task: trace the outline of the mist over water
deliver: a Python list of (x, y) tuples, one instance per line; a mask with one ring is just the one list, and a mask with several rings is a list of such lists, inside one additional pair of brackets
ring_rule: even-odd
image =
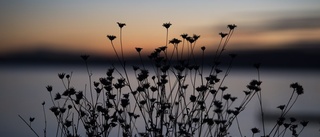
[[(1, 112), (0, 123), (1, 121), (0, 130), (1, 136), (9, 136), (13, 137), (28, 136), (34, 135), (18, 116), (18, 113), (26, 119), (30, 117), (36, 117), (35, 121), (32, 123), (36, 131), (42, 135), (44, 125), (44, 121), (41, 103), (45, 100), (46, 104), (48, 123), (48, 135), (55, 135), (56, 123), (54, 116), (49, 110), (52, 105), (49, 94), (45, 88), (48, 84), (53, 86), (53, 93), (60, 92), (64, 90), (62, 83), (57, 74), (63, 72), (69, 74), (72, 72), (72, 79), (71, 84), (77, 90), (85, 90), (88, 83), (88, 76), (85, 67), (70, 67), (64, 66), (56, 67), (40, 66), (36, 67), (14, 66), (2, 66), (0, 69), (0, 97), (1, 103), (0, 108)], [(311, 70), (266, 70), (262, 68), (261, 73), (262, 87), (262, 94), (264, 109), (266, 114), (272, 114), (276, 115), (281, 113), (276, 107), (284, 104), (288, 100), (292, 90), (289, 85), (294, 82), (300, 83), (304, 88), (305, 93), (299, 98), (289, 115), (301, 115), (305, 118), (310, 118), (310, 123), (302, 133), (301, 136), (315, 137), (320, 135), (319, 129), (320, 129), (319, 119), (314, 119), (314, 117), (320, 114), (319, 106), (320, 102), (318, 98), (320, 97), (320, 71)], [(246, 90), (246, 86), (252, 79), (256, 79), (257, 75), (255, 69), (233, 69), (223, 85), (228, 86), (226, 92), (238, 97), (238, 103), (244, 95), (243, 90)], [(248, 136), (251, 135), (250, 129), (254, 127), (261, 127), (259, 116), (259, 108), (258, 99), (254, 99), (239, 116), (239, 120), (243, 134)], [(93, 81), (98, 81), (100, 77), (104, 77), (108, 67), (92, 67)], [(133, 70), (129, 66), (129, 77), (133, 78), (131, 83), (135, 84)], [(230, 135), (235, 136), (239, 135), (234, 124), (233, 129)], [(267, 125), (271, 125), (275, 124), (267, 121)], [(150, 76), (152, 76), (152, 70), (150, 69)], [(270, 130), (269, 126), (266, 131)]]

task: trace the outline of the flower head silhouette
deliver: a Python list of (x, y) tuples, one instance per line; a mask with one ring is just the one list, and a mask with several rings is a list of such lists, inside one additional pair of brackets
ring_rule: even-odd
[(51, 92), (53, 88), (51, 87), (53, 86), (50, 85), (46, 86), (47, 91), (50, 92)]
[(112, 35), (107, 35), (107, 36), (111, 42), (112, 41), (116, 38), (116, 36)]
[(134, 48), (136, 49), (136, 51), (140, 53), (143, 48), (138, 47)]
[(58, 76), (61, 80), (62, 79), (65, 77), (65, 73), (59, 73)]
[(186, 39), (188, 35), (189, 34), (184, 33), (184, 34), (179, 35), (184, 39)]
[(220, 32), (219, 34), (221, 37), (222, 38), (223, 38), (229, 34), (227, 33)]
[(234, 24), (230, 24), (227, 26), (230, 30), (235, 30), (233, 29), (237, 27), (238, 26)]
[(259, 129), (255, 127), (256, 128), (252, 128), (251, 130), (253, 134), (259, 133), (261, 131)]
[(202, 50), (204, 51), (206, 48), (205, 46), (202, 46), (201, 49)]
[(118, 26), (121, 28), (122, 28), (127, 25), (124, 23), (117, 22)]
[(186, 40), (191, 43), (192, 43), (196, 40), (194, 38), (189, 36), (190, 37), (186, 37)]
[(308, 125), (309, 121), (301, 121), (300, 124), (304, 127)]
[(29, 120), (31, 122), (32, 122), (36, 119), (34, 117), (30, 117)]
[(169, 41), (169, 43), (174, 44), (178, 44), (182, 41), (181, 40), (174, 38), (173, 39)]
[(194, 41), (195, 41), (200, 38), (200, 35), (193, 34), (193, 37)]
[(167, 28), (166, 29), (170, 28), (171, 25), (173, 25), (169, 22), (167, 23), (163, 23), (163, 27)]

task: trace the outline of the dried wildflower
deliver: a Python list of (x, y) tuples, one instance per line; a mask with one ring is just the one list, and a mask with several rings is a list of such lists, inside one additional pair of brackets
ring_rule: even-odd
[(281, 110), (283, 110), (285, 107), (285, 105), (281, 105), (276, 108), (279, 108)]
[(299, 96), (300, 95), (304, 93), (303, 87), (300, 85), (299, 85), (296, 90), (296, 92)]
[(150, 100), (153, 104), (156, 100), (155, 98), (151, 98)]
[(229, 34), (227, 33), (220, 32), (219, 34), (221, 37), (222, 38), (223, 38)]
[(129, 105), (129, 99), (121, 99), (121, 106), (124, 108)]
[(112, 35), (107, 35), (107, 36), (111, 42), (112, 41), (116, 38), (116, 36)]
[(53, 88), (51, 87), (53, 86), (49, 85), (46, 87), (47, 91), (51, 92)]
[(135, 48), (138, 53), (140, 53), (142, 49), (143, 48), (137, 47)]
[(95, 88), (95, 89), (98, 94), (101, 93), (102, 89), (98, 88)]
[(196, 96), (192, 95), (190, 97), (190, 101), (193, 102), (197, 101), (196, 100)]
[(186, 39), (188, 35), (189, 34), (184, 33), (184, 34), (179, 35), (184, 39)]
[(238, 98), (236, 97), (230, 97), (230, 100), (233, 102)]
[(223, 94), (223, 99), (228, 100), (230, 99), (231, 95), (232, 94), (225, 94), (224, 96)]
[(301, 121), (300, 124), (304, 127), (308, 125), (309, 121)]
[(29, 120), (31, 122), (33, 122), (35, 119), (35, 117), (30, 117)]
[(109, 68), (106, 74), (108, 75), (106, 76), (112, 76), (113, 71), (114, 73), (114, 68)]
[(217, 74), (222, 72), (222, 70), (217, 68), (215, 70)]
[(224, 91), (229, 87), (224, 86), (219, 88), (219, 89), (223, 91)]
[(59, 109), (61, 113), (65, 113), (66, 109), (67, 108), (59, 108)]
[(285, 123), (283, 124), (285, 128), (287, 128), (292, 124), (288, 123)]
[(261, 131), (259, 129), (255, 127), (256, 128), (252, 128), (251, 130), (253, 134), (259, 133)]
[(202, 86), (196, 87), (196, 90), (199, 92), (205, 92), (208, 88), (204, 85), (200, 85)]
[(304, 93), (303, 87), (298, 83), (296, 82), (297, 83), (293, 83), (289, 86), (294, 89), (295, 89), (297, 94), (300, 95)]
[(124, 23), (117, 22), (118, 26), (121, 28), (122, 28), (127, 25)]
[(76, 99), (78, 100), (82, 99), (84, 95), (83, 96), (83, 92), (78, 92), (76, 95)]
[(89, 55), (82, 55), (80, 56), (85, 62), (89, 57)]
[(214, 102), (214, 106), (216, 106), (218, 108), (222, 108), (223, 107), (222, 102), (218, 101), (214, 101), (213, 104)]
[(208, 91), (212, 94), (216, 94), (218, 92), (214, 89), (212, 89)]
[(168, 23), (163, 23), (163, 25), (161, 25), (167, 29), (172, 25), (170, 22)]
[(123, 96), (125, 99), (129, 99), (129, 93), (125, 94), (123, 94)]
[(203, 51), (207, 48), (204, 46), (202, 46), (201, 49)]
[(61, 97), (60, 93), (57, 93), (55, 96), (54, 100), (58, 100), (62, 98)]
[(159, 48), (161, 51), (165, 51), (167, 48), (167, 46), (161, 46), (163, 47), (159, 47)]
[(194, 118), (193, 117), (192, 122), (198, 123), (196, 122), (199, 122), (199, 118)]
[(200, 38), (200, 35), (193, 34), (193, 37), (194, 41), (195, 41)]
[(138, 102), (141, 104), (142, 105), (146, 104), (146, 100), (142, 100)]
[(70, 127), (72, 124), (72, 122), (68, 120), (65, 120), (64, 126), (65, 124), (66, 127)]
[(248, 95), (251, 94), (251, 91), (242, 91), (246, 94), (244, 95)]
[(232, 30), (238, 26), (234, 24), (229, 24), (227, 27), (231, 30)]
[(193, 43), (195, 41), (193, 37), (187, 37), (186, 40), (191, 43)]
[(292, 117), (290, 118), (290, 122), (292, 122), (292, 123), (296, 121), (296, 118)]
[(178, 44), (182, 41), (181, 40), (174, 38), (173, 39), (169, 41), (169, 43), (174, 44)]
[(58, 77), (61, 79), (63, 79), (65, 77), (65, 73), (58, 73)]
[(214, 112), (218, 114), (222, 113), (223, 110), (220, 108), (216, 108), (218, 109), (214, 109)]
[(101, 84), (98, 82), (94, 81), (93, 83), (95, 87), (97, 87)]

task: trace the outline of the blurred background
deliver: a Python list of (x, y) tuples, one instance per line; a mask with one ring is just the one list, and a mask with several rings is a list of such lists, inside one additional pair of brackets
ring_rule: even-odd
[[(319, 103), (320, 88), (319, 84), (320, 78), (320, 1), (316, 0), (300, 1), (301, 0), (263, 1), (246, 0), (242, 1), (213, 1), (209, 0), (197, 1), (186, 0), (182, 1), (150, 1), (144, 0), (128, 1), (117, 1), (113, 0), (103, 1), (52, 1), (30, 0), (12, 0), (8, 1), (0, 1), (0, 101), (0, 111), (0, 134), (4, 136), (32, 136), (32, 132), (28, 128), (16, 115), (20, 114), (26, 117), (33, 116), (40, 117), (35, 121), (39, 122), (37, 129), (41, 132), (43, 126), (41, 102), (49, 99), (44, 86), (50, 85), (57, 86), (57, 90), (63, 86), (57, 77), (57, 73), (73, 71), (75, 83), (81, 90), (86, 82), (85, 70), (80, 55), (87, 54), (91, 56), (89, 60), (96, 78), (104, 74), (115, 56), (110, 43), (106, 36), (113, 35), (118, 37), (114, 43), (119, 50), (119, 28), (116, 22), (127, 23), (123, 30), (123, 42), (125, 55), (128, 60), (134, 62), (137, 54), (134, 48), (139, 47), (143, 48), (142, 54), (146, 56), (155, 48), (166, 45), (166, 30), (161, 24), (169, 22), (173, 25), (169, 28), (169, 40), (173, 38), (181, 39), (180, 35), (184, 33), (191, 35), (195, 34), (200, 35), (195, 51), (200, 53), (200, 47), (205, 45), (207, 58), (212, 57), (218, 45), (220, 39), (219, 32), (228, 32), (227, 24), (236, 24), (237, 26), (225, 53), (234, 53), (238, 54), (235, 64), (234, 70), (226, 84), (230, 84), (230, 93), (245, 89), (246, 84), (252, 79), (256, 78), (255, 72), (252, 67), (253, 63), (262, 62), (262, 69), (261, 76), (264, 83), (263, 88), (267, 89), (265, 100), (267, 109), (273, 110), (285, 100), (290, 93), (289, 85), (293, 82), (299, 82), (304, 86), (306, 93), (295, 110), (296, 114), (313, 121), (309, 131), (319, 136)], [(248, 131), (253, 127), (259, 127), (259, 122), (253, 122), (247, 126)], [(51, 127), (55, 127), (55, 123)]]

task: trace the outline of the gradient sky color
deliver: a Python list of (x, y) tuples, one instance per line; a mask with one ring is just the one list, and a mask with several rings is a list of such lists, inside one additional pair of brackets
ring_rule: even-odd
[[(227, 32), (227, 24), (237, 24), (238, 27), (231, 41), (230, 49), (280, 48), (283, 45), (290, 45), (290, 43), (320, 40), (320, 1), (316, 0), (300, 1), (302, 0), (283, 0), (257, 1), (253, 0), (235, 1), (228, 0), (224, 1), (214, 1), (210, 0), (198, 1), (185, 0), (183, 1), (149, 1), (145, 0), (127, 1), (61, 1), (21, 0), (0, 1), (0, 16), (1, 20), (0, 27), (0, 54), (7, 54), (19, 51), (47, 50), (58, 51), (78, 52), (92, 54), (107, 54), (111, 51), (111, 47), (106, 35), (114, 35), (119, 36), (119, 29), (116, 22), (123, 22), (128, 25), (123, 29), (123, 36), (125, 51), (130, 52), (134, 51), (134, 47), (141, 47), (145, 50), (152, 50), (157, 47), (165, 45), (165, 37), (166, 31), (162, 24), (168, 22), (173, 24), (169, 30), (169, 39), (176, 37), (180, 39), (180, 34), (184, 33), (201, 35), (197, 45), (199, 46), (207, 46), (207, 49), (213, 50), (218, 43), (219, 39), (218, 32)], [(119, 44), (118, 40), (114, 44)]]

